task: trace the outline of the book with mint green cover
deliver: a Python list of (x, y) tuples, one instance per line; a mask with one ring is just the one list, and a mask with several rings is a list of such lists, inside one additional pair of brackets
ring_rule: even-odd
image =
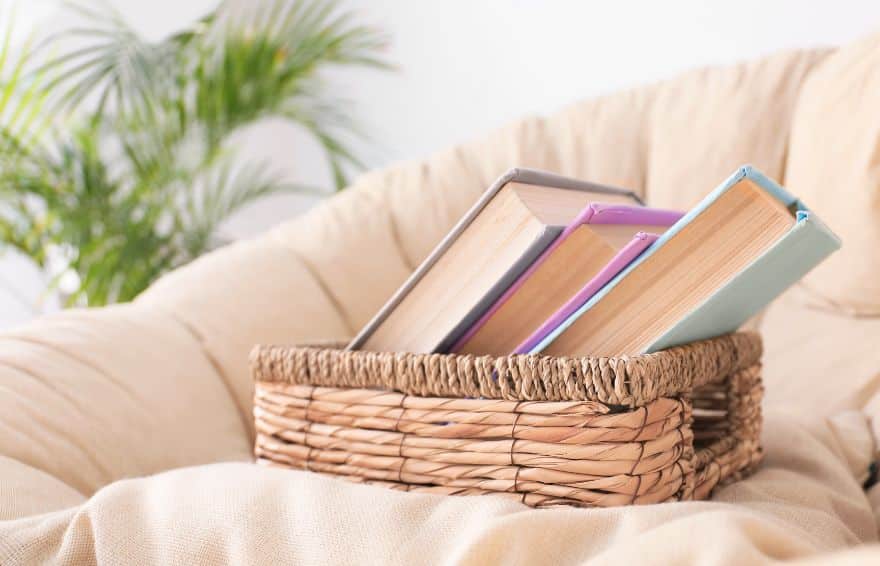
[(586, 312), (601, 300), (611, 289), (730, 188), (744, 179), (748, 179), (789, 208), (796, 216), (795, 224), (784, 236), (742, 271), (727, 282), (712, 296), (703, 302), (646, 348), (644, 354), (699, 340), (715, 337), (735, 331), (747, 320), (757, 313), (829, 255), (840, 247), (840, 240), (825, 224), (800, 201), (754, 168), (748, 165), (742, 167), (667, 231), (637, 259), (532, 349), (529, 353), (539, 353)]

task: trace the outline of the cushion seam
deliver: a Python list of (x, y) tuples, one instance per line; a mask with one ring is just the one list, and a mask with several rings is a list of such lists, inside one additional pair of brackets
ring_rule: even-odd
[(167, 316), (178, 324), (188, 334), (197, 342), (202, 353), (216, 374), (226, 392), (236, 409), (243, 427), (251, 442), (253, 439), (250, 416), (238, 399), (232, 386), (228, 376), (218, 361), (210, 352), (206, 346), (203, 334), (191, 323), (180, 317), (164, 306), (152, 305), (152, 307), (160, 310)]

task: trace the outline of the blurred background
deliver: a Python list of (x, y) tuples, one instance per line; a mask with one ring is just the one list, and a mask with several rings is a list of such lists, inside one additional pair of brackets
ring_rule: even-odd
[(338, 3), (259, 0), (219, 3), (215, 0), (112, 0), (69, 5), (53, 0), (0, 0), (0, 23), (5, 47), (0, 58), (0, 124), (5, 132), (0, 167), (0, 289), (0, 329), (60, 308), (127, 300), (162, 273), (222, 244), (252, 235), (307, 209), (364, 170), (414, 158), (481, 134), (523, 115), (548, 113), (577, 100), (661, 79), (695, 66), (730, 63), (788, 48), (841, 44), (868, 33), (880, 25), (880, 3), (870, 0), (697, 2), (598, 2), (518, 0), (451, 1), (351, 0)]

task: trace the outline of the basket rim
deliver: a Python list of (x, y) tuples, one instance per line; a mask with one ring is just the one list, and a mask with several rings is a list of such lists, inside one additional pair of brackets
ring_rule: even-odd
[(761, 338), (757, 332), (747, 330), (648, 354), (614, 357), (556, 357), (537, 354), (523, 354), (499, 357), (464, 354), (419, 354), (400, 352), (349, 351), (324, 345), (256, 345), (249, 356), (254, 382), (275, 382), (332, 387), (391, 390), (406, 394), (427, 397), (463, 397), (525, 401), (597, 401), (613, 406), (636, 407), (662, 397), (685, 394), (695, 387), (718, 382), (738, 371), (759, 364), (763, 349)]

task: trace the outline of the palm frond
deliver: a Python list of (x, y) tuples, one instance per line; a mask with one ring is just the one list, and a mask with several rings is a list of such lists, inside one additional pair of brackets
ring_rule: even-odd
[[(158, 42), (145, 41), (106, 3), (99, 8), (80, 0), (69, 4), (81, 21), (43, 41), (18, 60), (0, 38), (0, 239), (33, 258), (59, 281), (71, 274), (78, 285), (67, 297), (69, 304), (99, 305), (133, 298), (163, 273), (194, 258), (217, 244), (219, 229), (228, 218), (255, 200), (280, 192), (323, 192), (286, 182), (263, 164), (241, 164), (229, 144), (231, 134), (265, 117), (276, 116), (304, 127), (323, 147), (337, 190), (345, 185), (347, 172), (361, 165), (350, 144), (360, 132), (346, 104), (321, 81), (323, 70), (334, 65), (387, 66), (380, 56), (386, 37), (372, 28), (358, 25), (337, 2), (321, 0), (261, 0), (239, 10), (227, 2), (186, 28)], [(58, 111), (77, 120), (68, 127), (51, 130), (53, 121), (41, 122)], [(53, 136), (31, 138), (32, 131), (52, 131)]]
[(105, 3), (100, 11), (80, 2), (66, 2), (67, 7), (87, 19), (88, 25), (66, 29), (51, 35), (39, 49), (62, 48), (70, 39), (86, 37), (92, 40), (89, 44), (67, 52), (63, 55), (49, 58), (37, 71), (53, 73), (53, 77), (46, 89), (59, 91), (60, 95), (57, 99), (58, 108), (70, 111), (91, 98), (96, 101), (97, 109), (93, 114), (100, 116), (111, 102), (116, 103), (115, 112), (125, 111), (127, 106), (140, 111), (152, 111), (152, 102), (160, 91), (172, 85), (172, 77), (168, 70), (173, 63), (174, 50), (166, 42), (149, 43), (127, 24), (115, 8)]
[(30, 72), (32, 61), (32, 52), (29, 47), (30, 41), (26, 41), (17, 54), (12, 54), (9, 40), (14, 22), (10, 21), (0, 52), (0, 128), (6, 138), (14, 137), (19, 144), (29, 143), (39, 138), (50, 124), (52, 115), (44, 111), (48, 95), (46, 73)]
[(264, 163), (238, 164), (228, 159), (222, 159), (195, 181), (195, 190), (181, 193), (178, 206), (177, 226), (188, 252), (192, 257), (196, 257), (213, 246), (219, 229), (223, 222), (246, 206), (264, 197), (279, 193), (318, 194), (323, 193), (318, 189), (300, 184), (285, 182), (279, 174), (275, 173)]
[(350, 17), (339, 11), (337, 2), (269, 0), (235, 11), (224, 5), (207, 33), (194, 69), (192, 89), (194, 112), (207, 127), (212, 141), (237, 128), (265, 116), (278, 114), (293, 120), (295, 115), (284, 111), (285, 105), (303, 95), (309, 83), (314, 82), (320, 69), (337, 64), (386, 65), (377, 55), (388, 39), (383, 34), (370, 28), (350, 23)]

